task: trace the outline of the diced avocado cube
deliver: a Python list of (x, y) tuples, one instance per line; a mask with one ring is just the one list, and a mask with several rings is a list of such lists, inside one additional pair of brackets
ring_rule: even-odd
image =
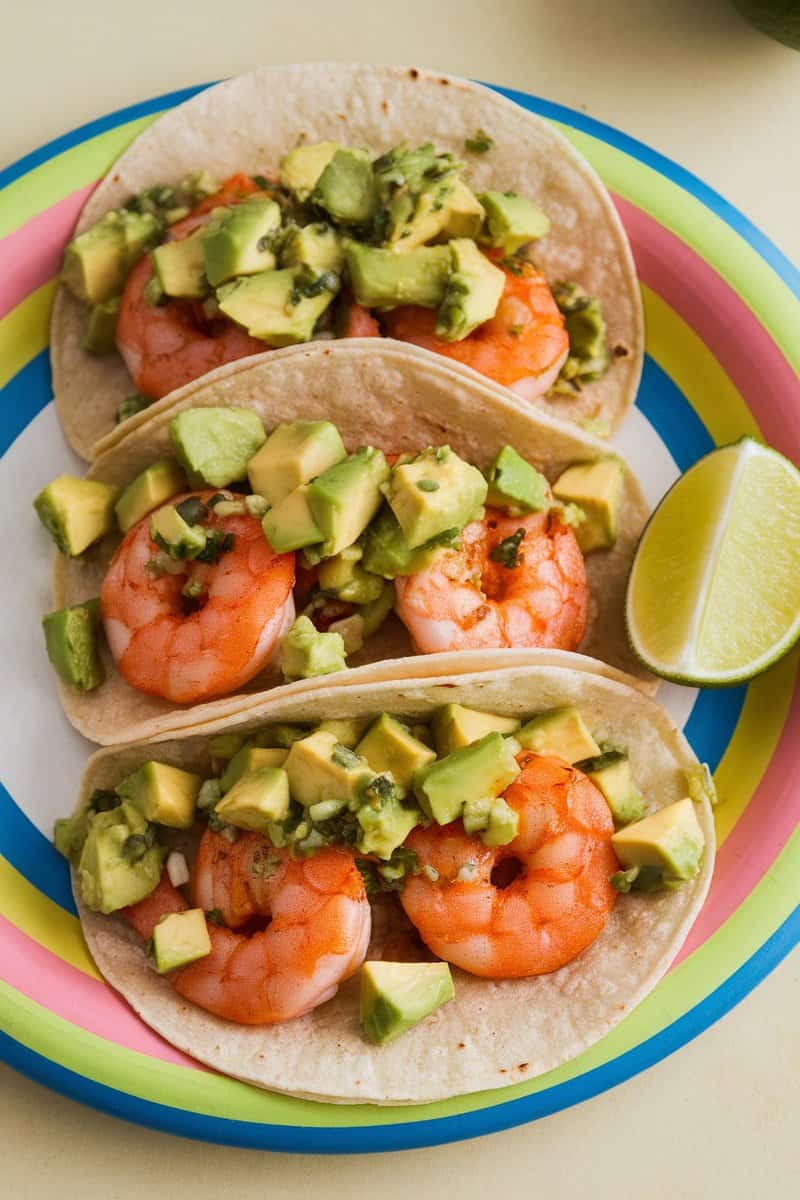
[(297, 421), (278, 425), (247, 464), (248, 477), (254, 493), (264, 496), (273, 507), (301, 485), (307, 483), (346, 457), (346, 452), (336, 425), (328, 421)]
[(308, 485), (302, 485), (277, 503), (274, 508), (269, 509), (262, 519), (262, 528), (267, 539), (276, 553), (286, 553), (320, 543), (323, 537), (322, 531), (316, 523), (310, 509), (308, 498)]
[(486, 191), (478, 197), (486, 212), (486, 240), (493, 246), (502, 249), (506, 255), (512, 255), (524, 245), (547, 234), (550, 228), (549, 218), (529, 200), (512, 192)]
[(398, 464), (393, 468), (388, 484), (383, 490), (387, 500), (399, 523), (406, 542), (412, 550), (451, 529), (460, 530), (479, 513), (487, 494), (487, 483), (480, 471), (445, 446), (425, 450), (410, 462)]
[(288, 754), (288, 750), (280, 748), (266, 748), (251, 746), (242, 746), (231, 758), (225, 771), (219, 781), (223, 794), (228, 792), (241, 777), (266, 766), (275, 767), (282, 767)]
[(600, 749), (585, 724), (579, 710), (572, 706), (547, 711), (532, 718), (514, 735), (522, 748), (540, 755), (558, 757), (571, 764), (600, 755)]
[(457, 341), (466, 337), (476, 328), (494, 316), (505, 287), (506, 277), (478, 248), (473, 240), (460, 238), (449, 242), (452, 259), (452, 272), (448, 280), (444, 296), (438, 310), (435, 330), (437, 337), (447, 341)]
[(191, 299), (203, 299), (210, 289), (205, 275), (204, 240), (204, 232), (202, 230), (188, 237), (163, 243), (151, 252), (154, 275), (162, 292), (168, 296)]
[(589, 463), (578, 464), (568, 468), (553, 485), (553, 496), (564, 504), (577, 504), (583, 511), (585, 518), (577, 527), (576, 536), (583, 553), (609, 548), (615, 544), (618, 530), (623, 481), (623, 465), (617, 458), (608, 458)]
[(171, 420), (169, 428), (170, 438), (178, 459), (186, 470), (192, 487), (207, 486), (221, 488), (246, 477), (248, 463), (263, 444), (266, 436), (259, 415), (249, 409), (234, 407), (205, 407), (183, 411)]
[(224, 314), (247, 329), (250, 335), (275, 348), (310, 341), (317, 321), (333, 300), (339, 285), (338, 276), (331, 272), (322, 272), (311, 280), (306, 266), (296, 266), (277, 270), (263, 271), (251, 276), (239, 277), (219, 287), (216, 294), (220, 309)]
[(161, 974), (184, 967), (210, 954), (211, 944), (205, 913), (201, 908), (197, 908), (169, 914), (161, 918), (154, 928), (152, 938), (156, 970)]
[(152, 214), (140, 214), (124, 211), (113, 211), (106, 214), (94, 225), (71, 241), (65, 251), (61, 279), (77, 298), (90, 305), (102, 304), (121, 293), (129, 270), (149, 247), (155, 244), (160, 234), (160, 224)]
[(436, 757), (436, 753), (412, 735), (407, 727), (390, 715), (383, 713), (373, 723), (356, 748), (358, 754), (379, 774), (390, 773), (395, 781), (404, 789), (409, 787), (417, 770), (433, 762)]
[(305, 264), (318, 274), (325, 271), (341, 272), (344, 264), (345, 252), (343, 239), (332, 226), (324, 222), (318, 222), (297, 229), (289, 236), (283, 246), (281, 256), (281, 266), (285, 267)]
[(139, 474), (123, 491), (115, 505), (115, 512), (119, 529), (125, 533), (149, 513), (185, 489), (187, 485), (184, 473), (173, 459), (164, 459), (152, 464)]
[(236, 276), (245, 276), (275, 268), (276, 261), (272, 246), (273, 236), (281, 226), (281, 209), (274, 200), (254, 196), (245, 202), (231, 207), (211, 220), (202, 235), (202, 245), (205, 276), (213, 288)]
[(201, 526), (188, 524), (174, 505), (167, 505), (157, 510), (150, 519), (150, 536), (153, 542), (175, 560), (193, 559), (205, 549), (207, 539), (205, 531)]
[(384, 1045), (411, 1028), (455, 996), (449, 964), (442, 962), (427, 963), (376, 961), (369, 961), (363, 964), (360, 974), (360, 1021), (368, 1041)]
[(374, 209), (376, 196), (370, 155), (366, 150), (340, 148), (336, 150), (325, 166), (315, 185), (311, 197), (312, 202), (325, 210), (337, 224), (350, 225), (361, 225), (369, 221)]
[(337, 742), (349, 749), (354, 749), (366, 730), (370, 723), (369, 718), (346, 718), (344, 719), (325, 719), (319, 723), (318, 729), (333, 734)]
[(99, 656), (97, 642), (100, 619), (100, 600), (95, 598), (84, 603), (59, 610), (44, 616), (42, 620), (48, 656), (61, 679), (66, 683), (84, 692), (92, 690), (104, 682), (105, 673)]
[(287, 681), (320, 676), (346, 669), (344, 642), (339, 633), (319, 632), (307, 616), (299, 616), (281, 642), (280, 651), (281, 671)]
[(107, 301), (93, 306), (90, 312), (88, 321), (82, 341), (82, 347), (89, 353), (100, 356), (112, 353), (116, 349), (115, 339), (120, 303), (120, 297), (115, 297)]
[(194, 821), (197, 797), (202, 781), (201, 776), (151, 759), (116, 785), (117, 794), (141, 812), (148, 821), (178, 829), (190, 829)]
[(478, 797), (466, 801), (463, 807), (461, 817), (465, 832), (471, 835), (481, 833), (489, 828), (490, 811), (493, 801), (491, 797)]
[(495, 731), (422, 769), (415, 778), (414, 789), (423, 811), (439, 824), (446, 824), (460, 817), (464, 805), (468, 800), (499, 796), (521, 771), (505, 738), (499, 732)]
[(317, 730), (311, 734), (292, 743), (284, 768), (288, 776), (292, 798), (306, 808), (326, 799), (341, 800), (357, 808), (366, 787), (376, 775), (366, 762), (351, 750), (337, 742), (335, 735), (323, 730)]
[(225, 733), (212, 736), (209, 745), (209, 756), (214, 760), (228, 761), (235, 757), (239, 750), (243, 747), (245, 740), (244, 735)]
[(386, 579), (393, 579), (400, 576), (414, 574), (426, 569), (442, 551), (456, 542), (460, 531), (456, 529), (447, 530), (446, 533), (415, 549), (410, 549), (397, 519), (389, 506), (384, 505), (369, 526), (364, 539), (364, 551), (361, 563), (365, 569)]
[[(271, 822), (282, 821), (288, 816), (290, 804), (289, 781), (285, 770), (278, 766), (264, 765), (241, 776), (226, 793), (223, 799), (217, 803), (215, 812), (221, 819), (235, 827), (262, 833), (266, 833)], [(261, 750), (262, 755), (271, 751)]]
[(346, 251), (346, 263), (351, 285), (357, 302), (365, 307), (389, 309), (403, 305), (415, 305), (437, 309), (444, 297), (452, 260), (448, 246), (421, 247), (399, 255), (393, 251), (350, 242)]
[(91, 819), (77, 868), (80, 891), (84, 902), (94, 911), (109, 913), (136, 903), (151, 894), (161, 878), (163, 854), (153, 838), (147, 822), (137, 808), (125, 802), (117, 807), (97, 814)]
[(476, 239), (480, 233), (485, 216), (485, 211), (479, 200), (467, 185), (461, 179), (454, 179), (444, 201), (444, 210), (447, 218), (442, 231), (443, 237), (448, 239), (465, 238)]
[(81, 803), (69, 818), (57, 819), (54, 824), (54, 836), (53, 840), (56, 850), (76, 867), (88, 834), (89, 827), (96, 811), (88, 798)]
[(520, 728), (520, 721), (515, 718), (501, 716), (469, 708), (459, 704), (447, 704), (434, 714), (432, 725), (438, 754), (443, 757), (462, 747), (473, 743), (484, 737), (488, 732), (496, 731), (504, 735), (513, 734)]
[(64, 473), (42, 489), (34, 500), (35, 511), (60, 551), (72, 557), (78, 556), (101, 537), (115, 529), (114, 507), (119, 491), (117, 487), (97, 481), (77, 478)]
[(691, 799), (685, 798), (661, 809), (617, 831), (612, 837), (612, 845), (622, 866), (627, 868), (636, 866), (661, 868), (668, 877), (684, 880), (694, 877), (699, 871), (705, 845), (705, 839)]
[(323, 594), (354, 604), (366, 604), (375, 600), (382, 594), (384, 581), (381, 577), (364, 570), (359, 561), (363, 555), (359, 546), (350, 546), (331, 558), (326, 559), (320, 564), (318, 579), (319, 586)]
[(622, 826), (641, 819), (644, 815), (645, 808), (643, 798), (631, 779), (630, 763), (627, 755), (619, 751), (610, 751), (598, 756), (577, 762), (576, 767), (591, 779), (602, 793), (608, 804), (616, 826)]
[(698, 803), (707, 802), (713, 806), (717, 804), (717, 796), (712, 773), (707, 763), (699, 763), (685, 770), (684, 774), (686, 779), (688, 795), (694, 801)]
[(133, 393), (122, 400), (118, 406), (116, 414), (116, 423), (119, 424), (129, 419), (135, 415), (149, 407), (152, 402), (150, 398), (145, 397), (138, 393)]
[(390, 582), (385, 581), (382, 593), (376, 600), (360, 606), (358, 614), (361, 618), (363, 626), (362, 632), (364, 640), (372, 636), (383, 623), (393, 609), (395, 596), (394, 586)]
[(338, 143), (331, 141), (299, 146), (284, 157), (280, 165), (280, 181), (283, 187), (291, 191), (303, 202), (308, 199), (323, 171), (340, 147)]
[(499, 452), (487, 474), (489, 487), (486, 501), (487, 505), (505, 510), (510, 515), (516, 516), (547, 508), (549, 501), (549, 486), (546, 478), (510, 446), (506, 445)]
[(260, 747), (290, 749), (294, 742), (305, 738), (310, 735), (308, 730), (300, 726), (283, 723), (275, 723), (267, 726), (248, 738), (247, 744)]
[(331, 557), (355, 542), (378, 510), (382, 501), (381, 486), (390, 476), (384, 453), (372, 447), (363, 447), (340, 462), (330, 467), (310, 483), (308, 489), (308, 501), (314, 520), (322, 532), (324, 540), (322, 551), (323, 557)]
[(569, 343), (569, 354), (559, 373), (559, 379), (554, 389), (569, 394), (577, 390), (576, 385), (588, 383), (600, 378), (608, 368), (609, 364), (606, 324), (599, 298), (589, 296), (575, 283), (562, 283), (554, 286), (553, 296), (563, 316)]
[(361, 854), (376, 855), (379, 859), (388, 860), (392, 854), (405, 840), (410, 832), (422, 819), (422, 814), (416, 806), (404, 807), (394, 786), (387, 776), (379, 776), (365, 790), (364, 802), (357, 808), (356, 817), (360, 830), (356, 845)]
[(486, 846), (493, 847), (509, 844), (517, 836), (519, 829), (519, 815), (516, 810), (512, 809), (502, 797), (497, 797), (490, 802), (487, 825), (481, 834), (481, 838)]

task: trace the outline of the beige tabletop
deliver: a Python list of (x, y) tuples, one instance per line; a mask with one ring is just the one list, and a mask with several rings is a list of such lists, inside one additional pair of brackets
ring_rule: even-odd
[[(0, 167), (80, 122), (152, 95), (268, 63), (328, 59), (414, 63), (525, 89), (580, 110), (642, 139), (688, 167), (732, 200), (794, 260), (800, 262), (799, 188), (800, 56), (749, 29), (725, 0), (409, 0), (391, 5), (379, 1), (195, 0), (192, 5), (146, 0), (123, 6), (104, 0), (48, 0), (5, 6), (0, 94)], [(505, 1196), (605, 1199), (623, 1194), (678, 1200), (800, 1195), (797, 1131), (800, 1109), (800, 957), (796, 952), (739, 1007), (675, 1055), (612, 1091), (541, 1122), (492, 1137), (426, 1151), (336, 1160), (261, 1154), (181, 1141), (96, 1114), (0, 1067), (0, 1194), (15, 1199), (116, 1200), (160, 1196), (298, 1198), (379, 1196), (387, 1200), (452, 1196), (467, 1200), (500, 1188)]]

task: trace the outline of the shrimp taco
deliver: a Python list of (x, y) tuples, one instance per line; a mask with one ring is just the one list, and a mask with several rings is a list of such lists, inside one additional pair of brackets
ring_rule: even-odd
[(86, 458), (119, 421), (225, 364), (317, 338), (389, 336), (443, 355), (554, 414), (589, 423), (595, 432), (615, 428), (635, 396), (644, 352), (641, 301), (628, 242), (609, 195), (592, 169), (550, 124), (483, 86), (415, 69), (338, 64), (268, 67), (208, 89), (160, 118), (134, 142), (90, 196), (67, 250), (52, 322), (51, 355), (57, 407), (67, 439)]
[(58, 610), (44, 618), (48, 652), (60, 676), (68, 719), (87, 737), (108, 745), (206, 721), (223, 711), (258, 703), (261, 692), (280, 684), (297, 690), (339, 682), (344, 668), (373, 663), (376, 674), (407, 655), (531, 646), (579, 650), (643, 676), (628, 648), (623, 615), (626, 577), (647, 512), (637, 482), (625, 463), (602, 442), (536, 410), (525, 411), (464, 368), (388, 341), (373, 349), (358, 342), (314, 343), (183, 389), (174, 402), (107, 450), (83, 480), (63, 475), (40, 492), (34, 506), (57, 543), (54, 591)]
[(88, 946), (103, 976), (158, 1033), (200, 1061), (260, 1087), (337, 1102), (419, 1103), (530, 1080), (581, 1053), (636, 1007), (669, 967), (704, 902), (714, 861), (713, 784), (666, 713), (613, 670), (582, 656), (561, 652), (513, 652), (473, 672), (461, 656), (441, 656), (433, 677), (361, 681), (300, 696), (274, 693), (251, 711), (175, 737), (100, 751), (89, 761), (76, 814), (56, 824), (56, 844), (73, 864), (73, 885)]

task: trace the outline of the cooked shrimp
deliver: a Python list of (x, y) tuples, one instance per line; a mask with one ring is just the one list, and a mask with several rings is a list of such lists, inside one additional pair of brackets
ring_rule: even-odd
[[(572, 530), (551, 513), (536, 513), (517, 518), (508, 517), (495, 510), (487, 509), (484, 518), (465, 527), (459, 548), (444, 550), (428, 568), (414, 575), (396, 578), (396, 610), (421, 653), (496, 647), (543, 647), (574, 650), (586, 632), (588, 592), (583, 558)], [(503, 541), (509, 551), (508, 566), (491, 558)]]
[(572, 961), (600, 935), (617, 897), (609, 878), (619, 868), (610, 840), (615, 828), (605, 799), (588, 777), (559, 759), (528, 754), (520, 756), (521, 773), (504, 794), (505, 802), (519, 814), (519, 833), (508, 845), (488, 849), (477, 836), (467, 836), (460, 823), (413, 830), (405, 844), (416, 852), (420, 866), (439, 872), (434, 883), (422, 872), (408, 878), (400, 898), (406, 912), (427, 945), (442, 958), (477, 976), (496, 979), (525, 977), (552, 972)]
[[(128, 276), (122, 295), (116, 334), (116, 343), (137, 389), (144, 395), (155, 400), (225, 363), (265, 351), (268, 347), (225, 318), (207, 316), (202, 302), (174, 298), (155, 305), (146, 297), (146, 287), (154, 276), (150, 255), (145, 255)], [(170, 240), (179, 240), (188, 236), (207, 220), (213, 208), (237, 203), (258, 190), (248, 176), (234, 176), (219, 192), (203, 200), (190, 215), (170, 228)]]
[[(101, 612), (109, 647), (122, 676), (135, 688), (177, 703), (193, 703), (230, 693), (254, 677), (271, 660), (280, 638), (293, 620), (294, 553), (276, 554), (265, 537), (258, 518), (248, 515), (219, 516), (210, 508), (205, 527), (233, 535), (233, 544), (214, 564), (191, 560), (174, 564), (181, 572), (160, 574), (148, 567), (160, 552), (150, 536), (150, 517), (146, 517), (128, 532), (113, 558), (101, 587)], [(190, 600), (183, 589), (190, 581), (199, 594)], [(214, 492), (191, 493), (206, 502)]]
[(437, 338), (435, 332), (436, 314), (433, 310), (416, 307), (399, 307), (385, 314), (382, 321), (389, 336), (416, 344), (469, 366), (498, 383), (511, 388), (524, 399), (532, 400), (550, 390), (568, 354), (569, 344), (563, 319), (545, 279), (531, 264), (520, 261), (511, 272), (502, 262), (497, 263), (506, 275), (505, 288), (495, 315), (462, 340), (451, 342)]
[[(256, 833), (243, 834), (233, 843), (208, 829), (202, 837), (193, 876), (194, 904), (224, 921), (226, 927), (208, 923), (212, 953), (171, 975), (171, 982), (179, 995), (220, 1017), (246, 1025), (270, 1024), (302, 1015), (333, 997), (340, 983), (356, 971), (365, 958), (371, 932), (371, 912), (362, 877), (350, 852), (327, 847), (304, 859), (293, 859), (288, 851), (275, 849), (267, 839)], [(126, 912), (129, 918), (145, 937), (152, 934), (151, 919), (158, 906), (152, 896)], [(176, 898), (161, 884), (162, 915), (175, 909)], [(244, 927), (269, 917), (267, 928), (246, 931)], [(144, 918), (136, 910), (150, 904)]]
[(354, 300), (350, 299), (344, 311), (340, 336), (344, 338), (365, 337), (381, 337), (380, 325), (367, 308), (360, 305)]

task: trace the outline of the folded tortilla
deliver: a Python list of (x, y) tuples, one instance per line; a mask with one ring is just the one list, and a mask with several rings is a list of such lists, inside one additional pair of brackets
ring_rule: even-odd
[[(641, 303), (630, 246), (611, 199), (596, 173), (552, 125), (487, 88), (456, 78), (405, 67), (321, 63), (261, 68), (208, 89), (162, 116), (125, 151), (86, 203), (75, 230), (80, 233), (145, 186), (174, 183), (203, 168), (222, 181), (234, 173), (276, 174), (281, 158), (299, 143), (332, 140), (380, 153), (403, 141), (415, 144), (431, 141), (468, 162), (464, 177), (474, 190), (515, 190), (535, 201), (550, 217), (551, 233), (536, 243), (536, 262), (551, 283), (572, 279), (603, 302), (612, 363), (605, 376), (572, 396), (553, 395), (536, 402), (546, 411), (573, 419), (600, 418), (616, 427), (634, 400), (642, 365), (644, 336)], [(119, 355), (96, 358), (81, 348), (88, 311), (63, 286), (57, 295), (51, 325), (51, 360), (57, 409), (67, 440), (80, 455), (89, 459), (98, 440), (115, 432), (115, 412), (122, 398), (136, 390)], [(465, 141), (483, 128), (495, 143), (487, 154), (465, 154)], [(150, 413), (170, 401), (166, 396)]]
[[(283, 421), (328, 419), (336, 424), (349, 452), (368, 442), (388, 452), (417, 452), (430, 445), (449, 444), (456, 453), (484, 468), (507, 442), (553, 481), (568, 464), (609, 455), (608, 445), (536, 410), (522, 411), (503, 391), (486, 384), (477, 374), (439, 358), (389, 341), (379, 345), (355, 340), (312, 343), (262, 357), (256, 365), (232, 364), (214, 377), (182, 388), (174, 401), (110, 446), (91, 468), (88, 477), (124, 486), (150, 464), (172, 454), (168, 423), (183, 409), (221, 405), (245, 407), (257, 411), (268, 431)], [(283, 684), (280, 676), (264, 671), (238, 694), (194, 706), (179, 706), (132, 689), (118, 672), (106, 646), (102, 648), (107, 681), (88, 694), (60, 685), (66, 716), (84, 736), (105, 745), (152, 736), (168, 729), (186, 728), (259, 700), (256, 694)], [(648, 681), (629, 648), (624, 627), (625, 587), (635, 547), (648, 513), (636, 478), (626, 466), (618, 538), (613, 549), (590, 553), (585, 560), (590, 592), (589, 619), (581, 650)], [(76, 560), (55, 553), (54, 607), (72, 606), (98, 594), (118, 539), (109, 536)], [(350, 660), (351, 665), (388, 662), (413, 654), (412, 642), (399, 619), (392, 615)], [(342, 673), (287, 685), (295, 690), (324, 687), (347, 679)]]
[[(99, 970), (152, 1028), (180, 1049), (213, 1068), (263, 1088), (335, 1102), (420, 1103), (528, 1081), (568, 1061), (599, 1040), (639, 1004), (666, 971), (688, 934), (708, 892), (714, 861), (714, 824), (708, 799), (694, 805), (707, 844), (700, 873), (675, 891), (656, 894), (630, 893), (619, 898), (601, 935), (581, 956), (552, 974), (522, 980), (484, 981), (453, 968), (456, 998), (393, 1043), (377, 1047), (364, 1040), (358, 1024), (358, 979), (344, 982), (334, 999), (301, 1018), (274, 1026), (244, 1027), (215, 1017), (180, 998), (167, 980), (148, 966), (142, 942), (123, 919), (90, 912), (78, 899), (86, 941)], [(249, 732), (271, 722), (302, 722), (368, 716), (384, 711), (411, 720), (423, 719), (441, 704), (458, 703), (505, 715), (521, 716), (563, 705), (577, 705), (595, 738), (628, 750), (633, 776), (651, 812), (687, 796), (685, 772), (698, 764), (687, 742), (658, 704), (621, 681), (617, 673), (574, 653), (515, 651), (474, 672), (462, 655), (439, 656), (438, 673), (434, 677), (372, 680), (358, 672), (349, 686), (327, 688), (301, 697), (275, 692), (252, 710), (182, 737), (100, 751), (89, 762), (83, 782), (82, 799), (96, 788), (114, 787), (123, 776), (151, 758), (203, 773), (210, 771), (209, 737), (221, 731)], [(367, 957), (376, 958), (404, 920), (398, 903), (390, 896), (373, 909), (373, 938)]]

